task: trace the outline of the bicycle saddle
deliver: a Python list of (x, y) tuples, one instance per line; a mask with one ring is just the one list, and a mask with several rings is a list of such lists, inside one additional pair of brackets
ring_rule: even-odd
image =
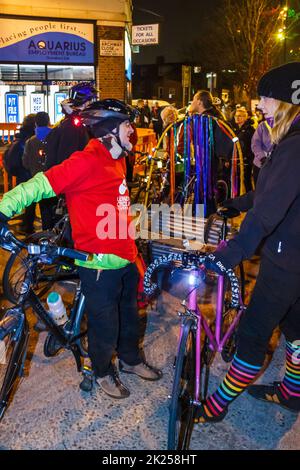
[(226, 219), (236, 217), (240, 215), (240, 211), (239, 210), (232, 207), (227, 208), (225, 207), (221, 207), (217, 209), (217, 215), (218, 215)]

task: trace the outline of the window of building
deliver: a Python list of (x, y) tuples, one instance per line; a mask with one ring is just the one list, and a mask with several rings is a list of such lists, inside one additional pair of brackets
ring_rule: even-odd
[(47, 79), (46, 78), (46, 72), (45, 65), (35, 64), (28, 64), (24, 65), (19, 65), (19, 80), (28, 80), (32, 81), (36, 80), (38, 81)]
[(48, 80), (78, 80), (89, 81), (95, 79), (94, 66), (81, 66), (59, 65), (47, 65), (47, 70)]
[(17, 64), (0, 64), (0, 80), (4, 81), (13, 80), (17, 80), (18, 78), (18, 68)]

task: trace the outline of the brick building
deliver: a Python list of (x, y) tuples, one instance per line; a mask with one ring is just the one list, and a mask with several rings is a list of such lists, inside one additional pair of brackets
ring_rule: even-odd
[(62, 0), (58, 3), (51, 0), (27, 0), (8, 0), (0, 1), (0, 122), (21, 122), (25, 114), (44, 110), (49, 112), (52, 122), (56, 122), (60, 117), (60, 101), (66, 97), (70, 86), (81, 81), (90, 81), (96, 84), (102, 98), (113, 97), (127, 100), (131, 100), (131, 44), (132, 0), (85, 0)]

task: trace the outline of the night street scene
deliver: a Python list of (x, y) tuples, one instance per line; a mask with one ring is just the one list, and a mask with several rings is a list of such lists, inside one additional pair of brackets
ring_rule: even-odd
[(76, 462), (126, 466), (209, 464), (235, 458), (269, 464), (272, 458), (297, 460), (300, 444), (300, 0), (85, 0), (0, 0), (0, 451), (0, 462), (16, 457), (25, 462), (27, 454), (13, 451), (52, 451), (46, 459), (66, 463), (72, 455)]

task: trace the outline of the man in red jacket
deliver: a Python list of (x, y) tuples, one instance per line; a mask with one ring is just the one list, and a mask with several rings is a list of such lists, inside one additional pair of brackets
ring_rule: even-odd
[(139, 321), (136, 298), (137, 293), (138, 271), (134, 262), (137, 254), (135, 242), (130, 232), (131, 220), (128, 213), (130, 202), (126, 179), (126, 170), (125, 157), (132, 147), (130, 137), (133, 131), (131, 124), (135, 116), (133, 108), (118, 100), (109, 99), (93, 103), (81, 112), (81, 118), (94, 136), (83, 151), (77, 151), (61, 164), (53, 167), (44, 173), (39, 173), (25, 184), (7, 193), (0, 204), (0, 219), (6, 220), (33, 201), (60, 194), (65, 194), (75, 248), (94, 254), (92, 261), (78, 263), (83, 292), (85, 296), (88, 319), (88, 345), (92, 368), (81, 384), (82, 390), (91, 391), (95, 377), (103, 392), (115, 398), (126, 398), (130, 392), (120, 379), (112, 358), (117, 353), (120, 371), (137, 375), (146, 380), (157, 380), (163, 375), (144, 361), (139, 348)]

